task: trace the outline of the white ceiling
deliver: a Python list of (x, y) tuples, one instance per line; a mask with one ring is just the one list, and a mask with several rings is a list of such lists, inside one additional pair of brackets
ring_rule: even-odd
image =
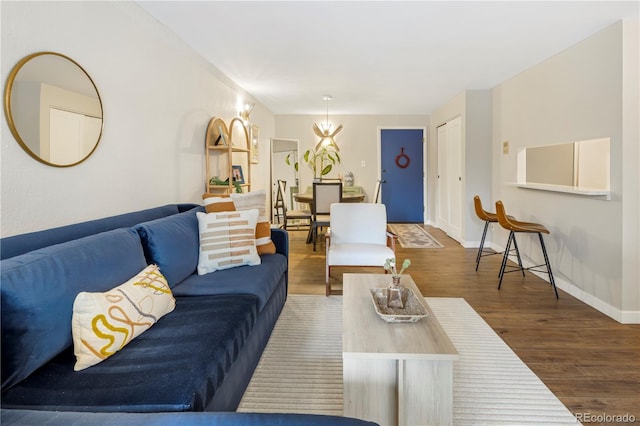
[(588, 1), (500, 1), (496, 2), (474, 1), (413, 1), (407, 2), (385, 1), (283, 1), (138, 1), (139, 5), (171, 30), (236, 83), (276, 114), (317, 114), (326, 110), (323, 94), (332, 94), (330, 113), (335, 114), (428, 114), (464, 89), (489, 89), (600, 30), (625, 17), (638, 16), (638, 2)]

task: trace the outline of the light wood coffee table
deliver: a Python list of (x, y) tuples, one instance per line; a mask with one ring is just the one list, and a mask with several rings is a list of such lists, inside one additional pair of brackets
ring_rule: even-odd
[[(384, 274), (343, 274), (343, 355), (344, 415), (376, 422), (382, 425), (452, 425), (453, 387), (453, 361), (458, 358), (458, 353), (429, 307), (425, 302), (429, 316), (415, 323), (387, 323), (377, 315), (370, 293), (371, 288), (388, 286), (392, 276)], [(402, 278), (402, 284), (421, 295), (410, 276), (405, 274)]]

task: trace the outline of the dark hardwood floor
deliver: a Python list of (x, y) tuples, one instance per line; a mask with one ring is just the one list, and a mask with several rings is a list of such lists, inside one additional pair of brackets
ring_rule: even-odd
[[(527, 272), (525, 279), (518, 273), (506, 273), (501, 290), (497, 290), (497, 276), (501, 260), (501, 255), (483, 257), (478, 272), (474, 271), (477, 249), (466, 249), (437, 228), (425, 226), (428, 231), (446, 247), (442, 249), (404, 249), (398, 245), (396, 252), (398, 259), (410, 258), (413, 265), (407, 270), (426, 297), (463, 297), (564, 404), (586, 424), (616, 424), (617, 416), (633, 416), (636, 423), (640, 423), (640, 326), (620, 324), (561, 290), (557, 300), (549, 283)], [(289, 230), (290, 241), (289, 292), (295, 294), (313, 294), (324, 295), (325, 258), (323, 241), (313, 252), (311, 245), (305, 244), (306, 230)], [(382, 268), (336, 268), (332, 269), (331, 284), (335, 294), (340, 294), (342, 272), (383, 273)], [(608, 421), (593, 421), (606, 414)]]

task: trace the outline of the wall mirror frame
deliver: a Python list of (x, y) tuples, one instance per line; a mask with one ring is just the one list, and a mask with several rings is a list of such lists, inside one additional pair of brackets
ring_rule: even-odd
[[(287, 194), (283, 194), (288, 209), (295, 209), (293, 195), (294, 193), (299, 191), (299, 176), (298, 171), (294, 165), (299, 162), (299, 140), (295, 139), (271, 138), (271, 176), (272, 198), (272, 206), (275, 201), (277, 188), (277, 181), (281, 180), (286, 182), (286, 189)], [(287, 165), (287, 156), (289, 163)]]
[(5, 87), (4, 106), (5, 114), (9, 128), (18, 143), (31, 157), (44, 164), (56, 167), (70, 167), (85, 161), (96, 149), (101, 139), (103, 128), (103, 106), (97, 87), (87, 72), (76, 61), (60, 53), (45, 51), (31, 54), (21, 59), (10, 72)]

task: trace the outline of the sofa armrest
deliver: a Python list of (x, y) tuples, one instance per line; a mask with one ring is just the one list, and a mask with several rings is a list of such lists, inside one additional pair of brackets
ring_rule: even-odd
[(289, 247), (288, 234), (285, 230), (277, 228), (271, 228), (271, 238), (276, 248), (276, 252), (283, 255), (288, 258)]

